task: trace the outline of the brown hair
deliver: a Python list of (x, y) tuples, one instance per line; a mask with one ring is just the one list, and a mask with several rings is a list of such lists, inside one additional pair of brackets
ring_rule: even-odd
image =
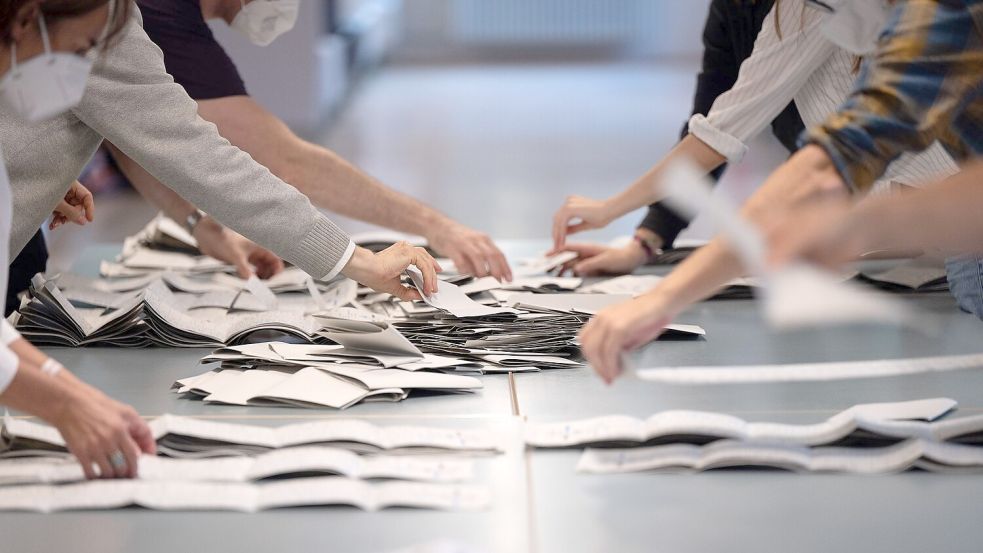
[[(47, 24), (51, 25), (63, 20), (83, 16), (97, 9), (109, 4), (110, 12), (104, 44), (109, 45), (118, 35), (128, 20), (131, 9), (131, 0), (41, 0), (40, 9)], [(12, 27), (17, 14), (29, 0), (0, 0), (0, 43), (9, 44), (12, 39), (11, 35)]]

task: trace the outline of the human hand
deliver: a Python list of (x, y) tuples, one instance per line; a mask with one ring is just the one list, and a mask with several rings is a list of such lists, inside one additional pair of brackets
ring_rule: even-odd
[(657, 338), (676, 315), (652, 293), (605, 309), (596, 314), (582, 329), (579, 336), (582, 353), (588, 362), (608, 385), (623, 372), (622, 355), (643, 345)]
[(405, 301), (419, 300), (423, 299), (418, 291), (402, 284), (400, 277), (409, 266), (416, 266), (423, 275), (425, 293), (429, 296), (437, 292), (437, 272), (443, 270), (424, 248), (415, 247), (405, 242), (399, 242), (375, 255), (363, 248), (357, 247), (348, 263), (342, 271), (344, 275), (379, 292), (387, 292)]
[(94, 220), (94, 200), (91, 192), (79, 182), (75, 180), (63, 199), (54, 210), (49, 225), (49, 230), (53, 230), (69, 222), (82, 226)]
[(254, 274), (263, 279), (267, 279), (280, 272), (284, 269), (284, 264), (280, 257), (269, 250), (261, 247), (250, 240), (222, 225), (210, 217), (206, 216), (202, 218), (193, 230), (193, 235), (198, 242), (199, 248), (202, 253), (234, 266), (240, 278), (246, 279)]
[(603, 228), (614, 219), (611, 208), (606, 201), (601, 201), (581, 196), (569, 196), (562, 207), (554, 214), (552, 233), (554, 244), (554, 249), (559, 250), (564, 247), (567, 235), (591, 229)]
[[(52, 422), (62, 435), (70, 452), (77, 458), (83, 469), (86, 478), (135, 478), (138, 471), (138, 459), (141, 453), (156, 454), (156, 445), (150, 428), (133, 408), (116, 401), (82, 383), (78, 383)], [(98, 466), (98, 472), (93, 469), (93, 465)]]
[(455, 265), (460, 273), (473, 275), (477, 277), (492, 276), (500, 281), (511, 282), (513, 276), (505, 256), (488, 235), (477, 231), (456, 222), (452, 222), (444, 226), (439, 227), (428, 239), (429, 244), (439, 253), (453, 260)]
[(560, 271), (560, 275), (570, 271), (578, 276), (620, 275), (630, 273), (645, 263), (647, 254), (638, 242), (634, 240), (622, 247), (613, 247), (600, 244), (586, 243), (574, 243), (566, 244), (562, 249), (550, 251), (547, 255), (553, 255), (566, 251), (571, 251), (579, 255), (576, 259), (565, 264)]

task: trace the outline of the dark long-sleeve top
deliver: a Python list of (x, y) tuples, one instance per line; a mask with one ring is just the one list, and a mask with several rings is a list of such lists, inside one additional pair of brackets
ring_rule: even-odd
[[(766, 16), (774, 5), (774, 0), (712, 0), (703, 35), (704, 50), (701, 71), (698, 75), (692, 113), (707, 115), (717, 97), (731, 88), (737, 80), (740, 66), (752, 53), (755, 40)], [(648, 214), (639, 226), (660, 235), (666, 247), (670, 247), (677, 236), (689, 225), (689, 221), (679, 216), (661, 202), (650, 206)], [(790, 103), (771, 123), (772, 130), (777, 139), (791, 152), (795, 151), (797, 138), (805, 128), (794, 103)], [(720, 178), (726, 167), (722, 166), (712, 173), (715, 180)], [(688, 134), (687, 126), (683, 126), (681, 138)]]

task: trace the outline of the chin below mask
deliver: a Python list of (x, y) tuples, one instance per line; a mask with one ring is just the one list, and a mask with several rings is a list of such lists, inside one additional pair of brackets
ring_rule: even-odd
[(292, 29), (296, 23), (299, 10), (299, 0), (254, 0), (248, 3), (242, 0), (242, 8), (231, 23), (232, 28), (246, 35), (251, 42), (260, 46), (266, 46), (273, 42), (276, 38)]

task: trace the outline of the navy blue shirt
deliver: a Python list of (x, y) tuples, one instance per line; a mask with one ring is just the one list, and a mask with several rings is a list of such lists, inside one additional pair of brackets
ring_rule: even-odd
[(201, 100), (243, 95), (247, 94), (245, 85), (234, 63), (217, 40), (202, 15), (199, 0), (136, 0), (144, 18), (144, 28), (148, 35), (162, 50), (166, 69), (194, 100)]

